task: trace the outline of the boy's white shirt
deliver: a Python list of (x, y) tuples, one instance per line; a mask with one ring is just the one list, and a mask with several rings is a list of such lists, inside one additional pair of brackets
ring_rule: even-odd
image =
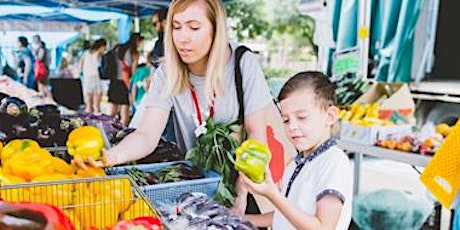
[[(306, 163), (293, 183), (288, 197), (288, 201), (309, 215), (316, 216), (317, 197), (323, 192), (327, 190), (333, 190), (339, 192), (344, 198), (344, 205), (338, 222), (336, 228), (337, 230), (348, 229), (351, 219), (352, 212), (353, 182), (353, 176), (350, 161), (343, 151), (335, 146), (332, 147), (320, 154), (311, 161)], [(284, 230), (295, 229), (285, 217), (276, 209), (273, 219), (273, 230)], [(282, 194), (284, 195), (291, 177), (296, 166), (296, 162), (292, 161), (288, 166), (284, 173), (282, 183)]]

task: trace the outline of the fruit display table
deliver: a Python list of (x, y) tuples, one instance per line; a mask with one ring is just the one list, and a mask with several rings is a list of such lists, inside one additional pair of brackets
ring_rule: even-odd
[(355, 161), (354, 168), (355, 166), (354, 177), (354, 194), (359, 194), (360, 184), (361, 163), (362, 161), (363, 155), (366, 155), (395, 161), (408, 164), (415, 166), (425, 167), (431, 159), (433, 157), (429, 156), (423, 155), (394, 150), (387, 149), (375, 146), (364, 145), (356, 143), (340, 140), (338, 144), (340, 148), (347, 152), (349, 154), (355, 154), (354, 161)]

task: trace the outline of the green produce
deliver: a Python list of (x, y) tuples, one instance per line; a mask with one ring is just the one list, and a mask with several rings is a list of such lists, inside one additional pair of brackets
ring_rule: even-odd
[(235, 169), (245, 174), (251, 180), (256, 183), (262, 183), (265, 179), (265, 171), (270, 161), (271, 157), (271, 152), (267, 146), (257, 141), (253, 140), (247, 140), (240, 145), (235, 152), (236, 158), (235, 165)]

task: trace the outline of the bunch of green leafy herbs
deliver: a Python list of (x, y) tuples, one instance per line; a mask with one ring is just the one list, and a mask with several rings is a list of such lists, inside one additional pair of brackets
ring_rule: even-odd
[(237, 133), (241, 131), (237, 121), (232, 122), (228, 124), (216, 124), (211, 116), (206, 121), (206, 133), (199, 136), (196, 141), (196, 146), (188, 151), (186, 155), (186, 159), (192, 161), (197, 166), (206, 170), (214, 170), (222, 175), (222, 179), (219, 184), (217, 192), (214, 198), (215, 201), (223, 205), (230, 206), (234, 202), (236, 195), (234, 188), (234, 183), (232, 183), (231, 172), (234, 165), (234, 150), (238, 147), (239, 143), (231, 133)]

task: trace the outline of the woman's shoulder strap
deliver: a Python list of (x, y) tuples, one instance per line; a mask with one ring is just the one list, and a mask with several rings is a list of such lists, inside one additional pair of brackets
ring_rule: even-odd
[(251, 51), (248, 47), (244, 46), (240, 46), (236, 48), (235, 53), (235, 82), (239, 106), (239, 110), (238, 123), (242, 125), (244, 124), (244, 105), (243, 96), (244, 96), (243, 92), (242, 75), (241, 67), (240, 62), (243, 55), (246, 51)]

